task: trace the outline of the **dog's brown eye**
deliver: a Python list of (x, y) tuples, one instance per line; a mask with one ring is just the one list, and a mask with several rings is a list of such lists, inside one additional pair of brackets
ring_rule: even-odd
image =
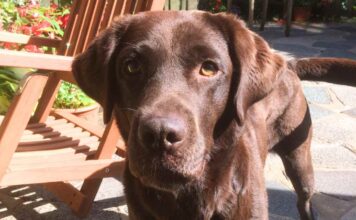
[(205, 61), (202, 65), (200, 70), (200, 74), (204, 76), (210, 77), (215, 75), (218, 71), (218, 68), (216, 64), (211, 61)]
[(140, 73), (142, 69), (142, 67), (141, 63), (136, 60), (127, 60), (124, 64), (124, 71), (129, 74), (133, 74)]

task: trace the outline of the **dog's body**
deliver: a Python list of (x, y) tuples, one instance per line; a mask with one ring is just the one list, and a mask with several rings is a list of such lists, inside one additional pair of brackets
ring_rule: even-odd
[[(311, 121), (308, 108), (298, 76), (322, 79), (355, 85), (355, 79), (349, 76), (356, 70), (356, 62), (350, 60), (318, 59), (293, 60), (288, 62), (281, 56), (271, 50), (263, 39), (247, 29), (242, 22), (232, 16), (221, 14), (216, 15), (200, 12), (149, 12), (120, 19), (96, 40), (85, 53), (77, 57), (73, 65), (73, 71), (78, 82), (84, 91), (104, 106), (105, 120), (109, 120), (113, 111), (119, 122), (119, 126), (127, 145), (127, 163), (124, 182), (130, 218), (137, 219), (268, 219), (267, 195), (264, 183), (263, 168), (268, 152), (275, 151), (281, 158), (298, 196), (298, 208), (302, 219), (311, 219), (310, 202), (314, 183), (310, 152), (311, 130)], [(334, 78), (335, 69), (344, 68), (344, 76)]]

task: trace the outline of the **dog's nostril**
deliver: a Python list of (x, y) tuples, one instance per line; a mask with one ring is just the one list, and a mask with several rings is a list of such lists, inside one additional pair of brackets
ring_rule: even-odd
[(147, 147), (151, 149), (171, 149), (176, 146), (179, 142), (183, 140), (185, 135), (185, 128), (184, 123), (179, 120), (174, 119), (170, 118), (157, 117), (155, 118), (143, 119), (140, 123), (138, 129), (138, 137), (141, 145)]
[(182, 140), (184, 138), (179, 136), (183, 136), (176, 131), (174, 132), (170, 131), (172, 132), (168, 132), (166, 136), (165, 141), (166, 141), (170, 144), (173, 144)]

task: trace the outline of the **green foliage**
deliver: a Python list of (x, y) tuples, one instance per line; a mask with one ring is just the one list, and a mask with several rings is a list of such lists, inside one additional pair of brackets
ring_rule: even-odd
[(67, 82), (63, 82), (60, 88), (58, 93), (54, 104), (54, 108), (60, 108), (64, 109), (69, 108), (77, 108), (89, 106), (95, 103), (95, 102), (91, 99), (83, 92), (77, 86)]
[(227, 0), (209, 0), (208, 5), (209, 3), (209, 10), (213, 13), (223, 12), (227, 11)]
[(18, 88), (18, 85), (21, 79), (25, 74), (33, 71), (33, 69), (25, 68), (24, 68), (23, 68), (2, 67), (1, 69), (0, 67), (0, 114), (4, 114), (7, 110)]
[[(16, 93), (19, 83), (24, 76), (29, 73), (36, 71), (35, 69), (24, 68), (2, 67), (0, 70), (0, 114), (4, 114), (7, 110), (10, 105), (11, 101)], [(77, 108), (89, 106), (95, 103), (95, 102), (87, 96), (75, 85), (71, 84), (67, 82), (63, 82), (60, 88), (58, 93), (53, 108), (63, 108), (67, 109), (70, 108), (75, 109)]]

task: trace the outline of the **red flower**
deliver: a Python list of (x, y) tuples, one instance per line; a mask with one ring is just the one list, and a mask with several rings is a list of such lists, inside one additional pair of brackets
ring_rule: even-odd
[(33, 34), (33, 35), (37, 36), (41, 35), (42, 32), (41, 31), (39, 26), (37, 25), (35, 25), (31, 27), (31, 31)]
[(37, 46), (35, 45), (27, 45), (23, 48), (27, 51), (30, 52), (39, 53), (43, 53), (43, 50)]
[(31, 35), (32, 34), (32, 30), (31, 27), (27, 26), (21, 26), (21, 28), (20, 28), (22, 33), (26, 35)]
[(56, 10), (58, 7), (58, 5), (54, 3), (53, 3), (49, 6), (53, 9)]
[(43, 22), (39, 23), (39, 25), (41, 29), (44, 28), (51, 27), (51, 24), (47, 21), (41, 21)]
[(19, 47), (19, 45), (15, 43), (4, 42), (3, 45), (5, 49), (13, 50), (17, 50)]
[(60, 24), (61, 28), (63, 28), (64, 29), (67, 25), (69, 18), (69, 14), (65, 15), (61, 17), (60, 16), (61, 26)]
[(41, 35), (44, 31), (45, 28), (50, 27), (51, 27), (51, 24), (50, 23), (46, 21), (43, 21), (39, 23), (40, 24), (34, 25), (32, 27), (32, 33), (37, 36)]
[(20, 7), (19, 9), (18, 7), (18, 12), (20, 16), (21, 17), (25, 17), (27, 14), (27, 9), (22, 7)]

